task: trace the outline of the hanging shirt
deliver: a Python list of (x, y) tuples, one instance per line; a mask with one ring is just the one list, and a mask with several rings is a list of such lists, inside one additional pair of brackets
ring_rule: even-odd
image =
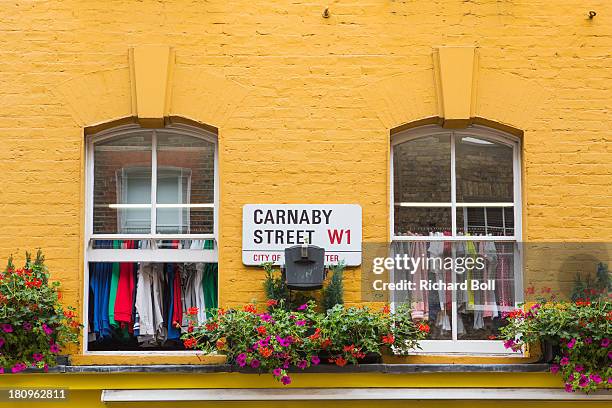
[[(115, 306), (115, 315), (114, 317), (117, 322), (122, 322), (133, 326), (132, 315), (132, 306), (134, 301), (133, 296), (134, 284), (134, 263), (124, 262), (120, 264), (120, 271)], [(134, 249), (134, 241), (126, 241), (125, 245), (127, 249)]]

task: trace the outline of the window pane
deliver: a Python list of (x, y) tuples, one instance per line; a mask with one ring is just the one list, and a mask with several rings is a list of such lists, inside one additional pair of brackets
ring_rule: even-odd
[(437, 207), (404, 207), (396, 206), (394, 212), (394, 221), (395, 235), (428, 235), (431, 233), (442, 233), (446, 232), (450, 234), (452, 226), (451, 211), (450, 207), (441, 208)]
[(457, 207), (457, 232), (463, 235), (467, 234), (477, 236), (487, 235), (496, 236), (514, 236), (514, 207)]
[(456, 143), (456, 168), (457, 202), (513, 202), (513, 151), (512, 147), (496, 142), (473, 136), (457, 136)]
[(157, 233), (213, 233), (214, 173), (214, 143), (195, 137), (159, 130), (157, 142)]
[(451, 152), (449, 135), (439, 135), (419, 138), (396, 145), (393, 149), (394, 199), (396, 203), (405, 202), (451, 202)]
[(150, 131), (141, 131), (124, 136), (120, 136), (96, 143), (94, 147), (94, 186), (93, 231), (98, 234), (107, 233), (150, 233), (151, 205), (151, 156), (152, 136)]
[[(452, 270), (444, 266), (444, 259), (452, 257), (452, 243), (443, 241), (431, 242), (420, 241), (416, 242), (397, 241), (392, 244), (392, 257), (407, 257), (420, 262), (412, 262), (408, 261), (408, 265), (416, 265), (416, 267), (397, 269), (393, 270), (393, 283), (410, 282), (414, 285), (412, 290), (397, 290), (390, 293), (395, 304), (410, 303), (413, 319), (429, 321), (431, 329), (428, 339), (452, 339), (452, 304), (453, 294), (451, 290), (445, 290), (444, 285), (452, 282)], [(436, 283), (440, 287), (434, 287)]]
[(479, 339), (484, 340), (499, 334), (498, 330), (503, 324), (502, 314), (513, 309), (516, 305), (515, 290), (515, 274), (514, 263), (516, 242), (469, 242), (455, 243), (457, 249), (456, 258), (470, 258), (483, 261), (474, 263), (472, 268), (467, 268), (463, 274), (456, 273), (457, 282), (467, 282), (466, 289), (457, 291), (457, 304), (458, 316), (457, 329), (459, 339)]

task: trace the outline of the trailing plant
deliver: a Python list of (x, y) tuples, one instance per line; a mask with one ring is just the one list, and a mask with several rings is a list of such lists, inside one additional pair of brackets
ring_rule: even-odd
[(571, 392), (578, 390), (588, 392), (598, 389), (608, 389), (612, 387), (612, 302), (605, 297), (594, 301), (582, 299), (572, 302), (543, 301), (534, 305), (525, 313), (521, 308), (508, 313), (506, 317), (508, 324), (500, 330), (502, 339), (505, 339), (505, 347), (518, 350), (525, 345), (541, 341), (548, 341), (559, 347), (560, 352), (555, 358), (555, 362), (551, 367), (551, 372), (562, 374), (566, 391)]
[(345, 267), (344, 262), (340, 262), (330, 268), (332, 275), (330, 279), (329, 283), (323, 290), (323, 305), (326, 310), (330, 310), (336, 305), (341, 305), (344, 303), (343, 298), (343, 274)]
[(312, 301), (291, 311), (273, 298), (267, 301), (267, 310), (258, 310), (256, 305), (249, 304), (240, 309), (217, 309), (206, 323), (196, 325), (197, 308), (188, 309), (189, 323), (188, 330), (182, 337), (185, 347), (189, 349), (199, 349), (209, 353), (225, 353), (230, 363), (270, 373), (283, 384), (289, 384), (291, 380), (288, 370), (293, 367), (302, 370), (310, 366), (319, 364), (323, 358), (339, 366), (358, 362), (370, 352), (380, 356), (385, 349), (397, 345), (404, 347), (415, 347), (417, 341), (425, 338), (427, 331), (423, 324), (418, 325), (412, 322), (409, 309), (405, 308), (392, 315), (387, 307), (379, 312), (364, 308), (345, 308), (341, 305), (337, 305), (326, 313), (316, 312), (316, 305)]
[(49, 275), (42, 253), (39, 249), (33, 262), (29, 253), (27, 253), (24, 268), (16, 269), (11, 255), (5, 270), (0, 273), (0, 373), (8, 372), (17, 373), (29, 367), (35, 367), (47, 371), (48, 367), (56, 365), (56, 358), (63, 348), (71, 344), (78, 344), (78, 333), (81, 326), (77, 320), (74, 308), (62, 306), (59, 301), (59, 282), (49, 282)]

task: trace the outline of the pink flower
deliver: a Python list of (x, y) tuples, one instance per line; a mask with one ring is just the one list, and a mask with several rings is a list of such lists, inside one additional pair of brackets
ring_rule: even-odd
[(0, 374), (4, 374), (4, 367), (0, 367)]
[(291, 379), (290, 377), (285, 375), (281, 378), (281, 382), (283, 385), (287, 385), (291, 383)]
[(5, 340), (2, 338), (0, 338), (0, 347), (1, 347), (5, 344)]
[(273, 371), (273, 375), (277, 377), (279, 377), (282, 375), (282, 371), (281, 368), (275, 368)]
[(311, 358), (311, 363), (314, 365), (318, 365), (320, 362), (320, 358), (318, 356), (314, 355)]
[(577, 372), (583, 372), (584, 370), (584, 366), (580, 364), (577, 364), (574, 369)]
[(272, 316), (270, 314), (266, 313), (260, 315), (261, 320), (265, 322), (270, 322), (272, 320)]
[(610, 344), (610, 339), (608, 338), (603, 338), (600, 343), (601, 347), (605, 347), (604, 348), (609, 346)]
[(576, 342), (576, 339), (572, 339), (567, 343), (567, 347), (570, 349), (571, 349), (575, 346)]
[(560, 364), (562, 366), (564, 366), (569, 364), (569, 358), (567, 357), (563, 357), (562, 359), (561, 357)]
[(608, 353), (608, 358), (612, 360), (612, 351)]
[(26, 369), (27, 368), (26, 364), (22, 363), (16, 363), (11, 369), (12, 373), (18, 373)]
[(3, 331), (6, 333), (10, 333), (13, 332), (13, 328), (11, 324), (2, 324), (1, 326)]
[(594, 373), (590, 375), (590, 379), (597, 384), (599, 384), (603, 381), (601, 377), (598, 374)]
[(592, 344), (593, 340), (591, 337), (588, 337), (584, 340), (585, 344)]
[(304, 369), (308, 366), (308, 364), (306, 360), (302, 360), (297, 363), (297, 367), (303, 370)]
[(44, 372), (47, 373), (49, 368), (47, 363), (45, 363), (43, 367)]
[(253, 359), (250, 364), (252, 368), (256, 368), (260, 367), (260, 361), (257, 359)]
[(572, 384), (568, 383), (566, 383), (565, 386), (565, 391), (568, 392), (574, 392)]
[(307, 309), (308, 307), (308, 305), (307, 304), (304, 304), (300, 305), (297, 309), (298, 311), (302, 311)]
[(552, 364), (550, 368), (550, 372), (554, 374), (558, 373), (560, 369), (560, 366), (557, 364)]
[(582, 374), (579, 380), (579, 385), (580, 387), (584, 387), (587, 386), (590, 381), (589, 378)]
[(24, 322), (22, 326), (25, 331), (30, 331), (32, 328), (33, 327), (31, 323), (27, 322)]
[(304, 326), (306, 323), (306, 321), (304, 320), (299, 320), (294, 323), (298, 326)]
[(515, 344), (514, 340), (510, 340), (512, 339), (505, 341), (504, 343), (504, 347), (507, 349), (512, 348)]
[(44, 331), (46, 335), (51, 335), (53, 333), (53, 329), (52, 329), (48, 326), (45, 324), (42, 325), (43, 331)]
[(40, 353), (34, 353), (32, 356), (35, 361), (37, 362), (43, 359), (44, 356)]
[(60, 349), (58, 345), (54, 343), (53, 342), (50, 346), (50, 352), (56, 354), (60, 352)]
[(244, 367), (246, 364), (246, 354), (244, 353), (240, 353), (236, 358), (236, 362), (240, 367)]

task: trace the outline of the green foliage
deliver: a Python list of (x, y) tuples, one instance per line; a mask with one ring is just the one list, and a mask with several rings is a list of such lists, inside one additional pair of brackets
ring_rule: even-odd
[(279, 302), (287, 300), (289, 292), (282, 275), (279, 271), (275, 270), (273, 263), (269, 262), (267, 263), (263, 263), (262, 266), (265, 272), (264, 289), (267, 299), (271, 299), (275, 300)]
[(209, 353), (217, 352), (226, 354), (229, 362), (244, 367), (256, 368), (261, 372), (269, 372), (285, 385), (291, 381), (287, 370), (292, 366), (301, 369), (318, 364), (324, 357), (341, 367), (349, 363), (357, 363), (368, 354), (381, 355), (386, 348), (396, 347), (400, 350), (416, 347), (418, 340), (424, 339), (428, 330), (423, 324), (416, 325), (410, 317), (410, 310), (406, 307), (399, 309), (396, 314), (391, 314), (386, 306), (381, 313), (365, 308), (346, 308), (338, 304), (326, 313), (316, 312), (316, 305), (312, 301), (291, 311), (275, 300), (268, 300), (268, 312), (257, 311), (255, 304), (246, 305), (241, 309), (217, 309), (206, 323), (196, 326), (193, 316), (187, 333), (182, 338), (187, 348), (197, 348)]
[(578, 273), (574, 281), (574, 286), (572, 290), (571, 299), (573, 301), (584, 299), (594, 300), (594, 299), (607, 297), (612, 289), (612, 280), (609, 273), (607, 264), (599, 263), (596, 273), (595, 280), (592, 280), (591, 275), (587, 274), (586, 278), (583, 278), (581, 274)]
[(0, 369), (4, 371), (8, 370), (15, 373), (32, 366), (46, 370), (56, 364), (56, 355), (61, 352), (61, 348), (71, 344), (78, 344), (78, 332), (80, 325), (75, 319), (74, 307), (63, 308), (59, 301), (59, 282), (49, 282), (49, 275), (42, 252), (38, 250), (35, 261), (32, 263), (31, 253), (26, 253), (26, 260), (23, 269), (15, 269), (13, 258), (9, 257), (6, 269), (0, 273)]
[(528, 344), (532, 344), (539, 341), (547, 341), (559, 346), (562, 353), (554, 358), (556, 362), (550, 371), (561, 373), (565, 382), (567, 392), (581, 390), (587, 392), (600, 388), (611, 388), (612, 368), (609, 363), (612, 358), (612, 304), (606, 297), (595, 301), (581, 300), (574, 302), (558, 302), (544, 301), (531, 307), (529, 311), (516, 310), (507, 314), (508, 325), (500, 329), (502, 339), (505, 339), (505, 347), (517, 350)]
[(343, 274), (345, 267), (344, 263), (340, 262), (339, 264), (335, 265), (330, 268), (332, 275), (329, 283), (323, 290), (323, 305), (326, 310), (330, 310), (336, 305), (341, 305), (344, 303), (343, 298)]

